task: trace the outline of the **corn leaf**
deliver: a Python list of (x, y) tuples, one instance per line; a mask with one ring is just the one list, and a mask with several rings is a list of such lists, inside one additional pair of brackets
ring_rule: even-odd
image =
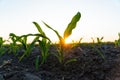
[(64, 32), (64, 39), (65, 39), (71, 35), (72, 34), (72, 30), (76, 27), (76, 25), (79, 20), (81, 16), (80, 12), (78, 12), (72, 19), (70, 23), (68, 25)]
[(39, 65), (39, 61), (40, 59), (39, 58), (41, 57), (37, 56), (35, 62), (35, 67), (38, 71)]
[(37, 22), (33, 22), (33, 23), (36, 27), (39, 32), (43, 35), (45, 36), (45, 34), (40, 26)]
[(67, 60), (64, 65), (68, 64), (69, 63), (77, 61), (77, 59), (76, 58), (72, 58), (68, 60)]
[(63, 44), (64, 40), (57, 31), (48, 25), (47, 23), (43, 22), (46, 26), (47, 27), (55, 32), (58, 37), (60, 41), (61, 44), (62, 42)]

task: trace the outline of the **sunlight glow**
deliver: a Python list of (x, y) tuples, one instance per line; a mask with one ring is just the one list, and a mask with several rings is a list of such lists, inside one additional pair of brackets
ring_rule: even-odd
[(68, 39), (65, 39), (65, 44), (73, 43), (71, 42), (73, 41), (69, 38), (66, 38)]

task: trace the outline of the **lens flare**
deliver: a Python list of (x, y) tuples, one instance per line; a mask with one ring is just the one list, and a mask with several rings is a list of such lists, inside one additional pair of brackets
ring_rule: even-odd
[(65, 40), (65, 44), (73, 43), (72, 42), (70, 38), (66, 38)]

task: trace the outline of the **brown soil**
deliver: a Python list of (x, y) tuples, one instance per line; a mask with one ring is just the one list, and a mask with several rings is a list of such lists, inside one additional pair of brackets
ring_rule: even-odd
[[(91, 44), (82, 44), (73, 48), (66, 53), (68, 54), (64, 56), (67, 58), (76, 57), (78, 61), (67, 64), (64, 66), (58, 62), (57, 58), (54, 56), (53, 55), (49, 56), (46, 63), (42, 65), (40, 65), (38, 70), (35, 69), (35, 59), (38, 54), (39, 56), (41, 52), (39, 47), (37, 45), (32, 51), (30, 56), (25, 58), (20, 62), (18, 61), (18, 57), (14, 56), (13, 54), (9, 54), (7, 53), (0, 57), (0, 80), (120, 80), (120, 47), (115, 47), (114, 44), (108, 43), (107, 44), (103, 44), (100, 49), (96, 44), (96, 48), (100, 50), (103, 54), (105, 58), (105, 60), (101, 57), (97, 51), (92, 47), (91, 48)], [(54, 54), (57, 53), (55, 48), (52, 45), (49, 52)], [(22, 49), (19, 53), (20, 54), (22, 53)]]

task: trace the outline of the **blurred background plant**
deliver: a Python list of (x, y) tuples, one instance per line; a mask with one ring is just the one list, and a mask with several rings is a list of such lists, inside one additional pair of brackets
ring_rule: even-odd
[(5, 55), (6, 49), (4, 46), (5, 40), (4, 41), (2, 37), (0, 37), (0, 55), (1, 57), (4, 53)]
[(14, 33), (10, 33), (9, 36), (9, 40), (8, 40), (10, 44), (10, 47), (8, 49), (8, 53), (11, 53), (15, 55), (16, 57), (18, 50), (19, 52), (19, 47), (17, 43), (18, 39), (19, 41), (19, 36), (15, 35)]
[(101, 47), (102, 47), (102, 45), (103, 41), (102, 43), (103, 37), (99, 38), (97, 36), (97, 42), (96, 44), (94, 38), (90, 38), (92, 39), (92, 43), (91, 47), (101, 56), (104, 60), (106, 60), (105, 57), (104, 52)]
[(116, 47), (120, 47), (120, 33), (118, 33), (118, 37), (119, 37), (117, 41), (116, 39), (114, 43)]

